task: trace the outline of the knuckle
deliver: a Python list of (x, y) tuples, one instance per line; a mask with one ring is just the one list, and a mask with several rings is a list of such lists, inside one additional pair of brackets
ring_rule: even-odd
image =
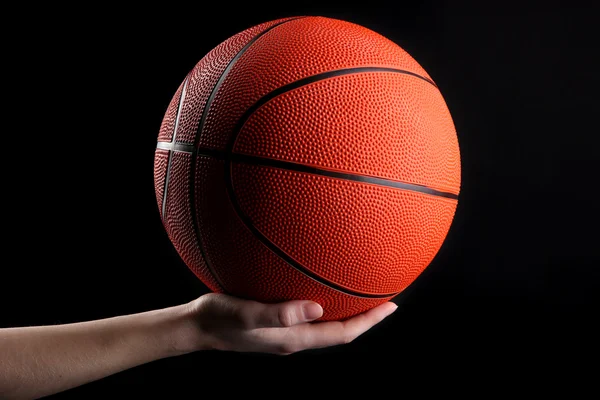
[(280, 325), (285, 327), (289, 327), (293, 325), (294, 318), (291, 311), (287, 307), (283, 307), (278, 309), (277, 318), (278, 316), (278, 321)]
[(204, 316), (208, 317), (213, 315), (216, 310), (220, 309), (220, 305), (221, 301), (220, 297), (212, 293), (208, 293), (210, 294), (205, 294), (191, 302), (187, 304), (187, 309), (191, 314), (196, 315)]
[(201, 311), (207, 310), (212, 308), (216, 300), (218, 299), (213, 296), (213, 293), (209, 293), (201, 296), (191, 303), (195, 308)]

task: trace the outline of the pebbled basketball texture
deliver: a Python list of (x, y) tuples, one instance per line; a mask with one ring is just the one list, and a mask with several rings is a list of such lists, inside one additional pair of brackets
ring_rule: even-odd
[(460, 188), (460, 155), (455, 127), (442, 95), (428, 73), (404, 50), (378, 33), (350, 22), (321, 17), (296, 17), (267, 22), (250, 28), (221, 43), (198, 62), (181, 83), (167, 109), (159, 131), (154, 168), (156, 196), (164, 226), (179, 256), (210, 290), (270, 303), (301, 298), (319, 302), (325, 311), (321, 320), (340, 320), (361, 313), (396, 296), (412, 283), (433, 260), (445, 239), (453, 219)]

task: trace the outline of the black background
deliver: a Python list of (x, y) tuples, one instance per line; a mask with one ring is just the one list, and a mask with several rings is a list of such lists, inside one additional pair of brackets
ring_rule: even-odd
[(551, 1), (538, 4), (459, 6), (451, 2), (368, 2), (359, 4), (281, 3), (275, 8), (259, 3), (239, 5), (219, 2), (207, 8), (165, 4), (137, 9), (90, 7), (86, 9), (39, 9), (12, 30), (5, 53), (4, 122), (4, 216), (3, 220), (2, 327), (64, 323), (138, 312), (186, 302), (207, 292), (180, 260), (161, 225), (153, 187), (153, 160), (159, 126), (169, 101), (186, 74), (208, 51), (232, 35), (258, 23), (287, 16), (318, 15), (350, 20), (383, 34), (407, 50), (433, 77), (445, 98), (456, 124), (462, 156), (462, 189), (456, 216), (444, 246), (428, 269), (396, 301), (399, 307), (395, 314), (349, 345), (284, 357), (216, 352), (198, 353), (148, 364), (64, 393), (55, 398), (86, 398), (93, 394), (114, 395), (133, 388), (137, 394), (176, 390), (196, 398), (210, 388), (229, 395), (235, 390), (260, 394), (281, 378), (288, 391), (310, 388), (310, 378), (336, 390), (361, 377), (360, 388), (378, 391), (382, 385), (366, 379), (364, 373), (394, 372), (398, 386), (406, 375), (460, 372), (466, 385), (472, 375), (502, 365), (503, 373), (549, 365), (565, 371), (580, 363), (555, 361), (570, 356), (592, 359), (597, 344), (593, 324), (598, 315), (595, 302), (599, 283), (598, 116), (597, 14), (592, 8)]

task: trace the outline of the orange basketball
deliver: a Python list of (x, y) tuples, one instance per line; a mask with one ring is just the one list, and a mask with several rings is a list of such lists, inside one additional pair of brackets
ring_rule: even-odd
[(343, 319), (367, 310), (394, 297), (411, 284), (430, 263), (442, 245), (454, 217), (460, 185), (460, 155), (455, 128), (444, 98), (427, 72), (402, 48), (371, 30), (349, 22), (321, 17), (296, 17), (267, 22), (248, 29), (226, 40), (204, 56), (182, 81), (167, 110), (159, 132), (154, 167), (156, 195), (164, 227), (182, 260), (210, 290), (265, 302), (304, 299), (315, 300), (325, 308), (322, 320)]

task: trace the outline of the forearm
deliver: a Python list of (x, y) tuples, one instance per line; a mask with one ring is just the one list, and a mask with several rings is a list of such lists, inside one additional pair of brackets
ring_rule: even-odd
[(65, 390), (145, 363), (185, 352), (179, 345), (189, 326), (183, 305), (149, 312), (80, 323), (51, 326), (0, 329), (0, 398), (13, 399), (26, 399), (35, 398)]

